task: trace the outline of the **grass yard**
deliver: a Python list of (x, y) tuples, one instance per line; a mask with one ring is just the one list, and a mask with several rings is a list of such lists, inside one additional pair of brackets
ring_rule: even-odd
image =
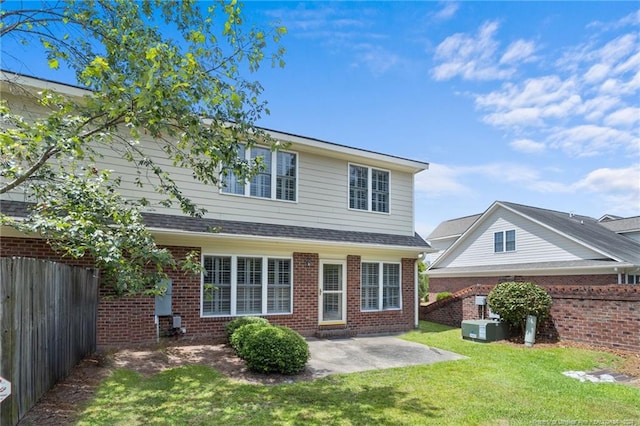
[(78, 425), (245, 425), (429, 425), (609, 424), (640, 425), (640, 388), (618, 384), (580, 382), (562, 375), (566, 370), (585, 370), (618, 365), (620, 358), (609, 353), (570, 348), (528, 348), (497, 343), (485, 344), (462, 341), (459, 329), (423, 322), (420, 329), (405, 334), (402, 338), (464, 355), (470, 358), (437, 364), (332, 376), (314, 381), (270, 386), (246, 384), (229, 380), (217, 371), (205, 366), (190, 366), (171, 369), (147, 378), (127, 370), (118, 370), (101, 384), (94, 400), (84, 407)]

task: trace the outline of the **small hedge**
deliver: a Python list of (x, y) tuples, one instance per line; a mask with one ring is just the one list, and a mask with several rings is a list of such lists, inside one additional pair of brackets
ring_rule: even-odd
[(234, 348), (237, 354), (242, 358), (244, 358), (244, 350), (246, 343), (250, 340), (252, 335), (253, 335), (263, 328), (272, 327), (267, 321), (266, 323), (253, 321), (246, 324), (242, 325), (233, 332), (230, 337), (229, 340), (230, 345)]
[(258, 323), (264, 325), (270, 325), (267, 319), (260, 317), (247, 316), (243, 317), (235, 318), (225, 325), (225, 331), (228, 341), (230, 342), (231, 337), (237, 329), (245, 325)]
[(552, 303), (552, 299), (545, 289), (531, 282), (505, 282), (497, 285), (489, 294), (487, 299), (491, 311), (499, 315), (502, 320), (516, 327), (520, 327), (523, 333), (527, 315), (531, 315), (536, 316), (539, 322), (549, 316)]
[(288, 327), (278, 326), (262, 326), (254, 324), (244, 326), (237, 330), (231, 338), (240, 340), (240, 355), (245, 361), (249, 369), (263, 373), (277, 373), (290, 375), (299, 373), (305, 366), (310, 356), (308, 344), (301, 335)]

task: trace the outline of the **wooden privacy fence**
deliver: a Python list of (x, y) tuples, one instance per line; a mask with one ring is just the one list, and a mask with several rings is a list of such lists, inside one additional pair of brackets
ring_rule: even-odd
[(12, 395), (0, 403), (0, 425), (15, 425), (56, 382), (65, 377), (76, 364), (96, 349), (96, 329), (98, 298), (98, 274), (96, 270), (75, 267), (43, 260), (20, 258), (0, 258), (0, 375), (12, 383)]

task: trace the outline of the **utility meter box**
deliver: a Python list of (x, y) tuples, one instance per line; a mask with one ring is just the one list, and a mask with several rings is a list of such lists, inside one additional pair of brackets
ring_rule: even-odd
[(162, 280), (158, 285), (160, 287), (166, 289), (166, 290), (163, 296), (155, 296), (155, 315), (160, 316), (167, 316), (172, 315), (172, 282), (171, 278), (166, 280)]
[(480, 342), (488, 342), (502, 340), (506, 339), (508, 336), (508, 326), (506, 323), (490, 320), (463, 320), (461, 326), (463, 339), (465, 339)]

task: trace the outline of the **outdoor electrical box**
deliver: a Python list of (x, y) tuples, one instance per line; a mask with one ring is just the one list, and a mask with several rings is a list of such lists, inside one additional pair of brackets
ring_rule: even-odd
[(161, 280), (157, 287), (163, 288), (167, 288), (163, 296), (155, 296), (155, 316), (168, 316), (172, 315), (172, 279)]
[(503, 340), (508, 337), (508, 325), (505, 323), (492, 320), (466, 320), (462, 322), (462, 335), (463, 339), (481, 342), (489, 342)]

